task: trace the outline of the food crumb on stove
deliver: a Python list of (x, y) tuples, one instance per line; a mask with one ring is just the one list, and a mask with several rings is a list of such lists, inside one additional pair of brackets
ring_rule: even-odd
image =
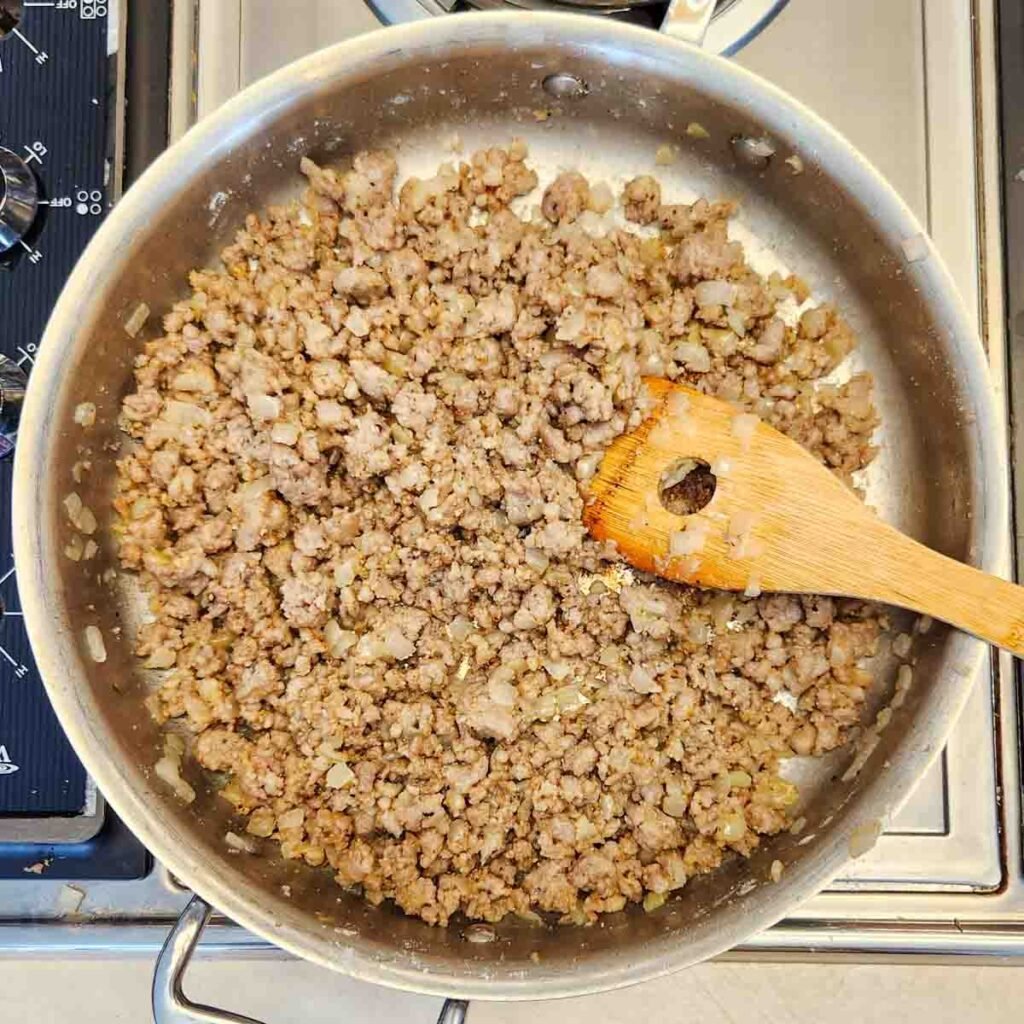
[(56, 908), (60, 917), (69, 917), (77, 914), (86, 896), (85, 892), (73, 885), (65, 884), (61, 888), (58, 894)]
[[(609, 442), (645, 419), (642, 375), (655, 373), (731, 402), (802, 444), (846, 483), (873, 458), (870, 378), (824, 383), (855, 343), (838, 311), (822, 305), (785, 324), (779, 306), (808, 298), (799, 279), (758, 276), (728, 234), (730, 202), (672, 203), (652, 177), (621, 197), (652, 237), (592, 220), (607, 197), (570, 169), (544, 190), (546, 210), (514, 213), (514, 202), (535, 203), (539, 181), (521, 144), (486, 149), (399, 184), (392, 154), (360, 152), (345, 170), (300, 162), (307, 184), (301, 199), (249, 215), (218, 266), (191, 272), (188, 295), (163, 315), (161, 336), (138, 343), (134, 391), (123, 400), (119, 424), (134, 442), (119, 459), (115, 533), (119, 560), (148, 593), (151, 617), (134, 631), (135, 654), (157, 670), (148, 704), (158, 722), (179, 721), (193, 760), (213, 773), (246, 834), (274, 839), (283, 858), (330, 870), (340, 885), (439, 926), (459, 915), (494, 924), (509, 914), (585, 925), (634, 903), (650, 908), (732, 856), (747, 856), (790, 824), (798, 793), (779, 771), (794, 750), (817, 756), (839, 747), (858, 723), (873, 681), (866, 667), (886, 622), (882, 611), (859, 602), (814, 596), (724, 594), (687, 587), (632, 570), (582, 528), (588, 482)], [(181, 774), (186, 742), (171, 732), (155, 771), (185, 801), (196, 796)]]

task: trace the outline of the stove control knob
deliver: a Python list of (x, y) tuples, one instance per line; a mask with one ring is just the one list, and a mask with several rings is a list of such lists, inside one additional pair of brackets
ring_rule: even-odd
[(16, 433), (19, 416), (28, 378), (24, 370), (20, 365), (0, 353), (0, 455), (3, 455), (3, 435)]
[(38, 186), (32, 171), (23, 159), (8, 149), (0, 147), (0, 254), (16, 246), (30, 228), (38, 208)]

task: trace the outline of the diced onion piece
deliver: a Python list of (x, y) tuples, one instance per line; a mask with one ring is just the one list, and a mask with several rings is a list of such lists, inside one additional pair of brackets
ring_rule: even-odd
[(334, 581), (336, 586), (341, 589), (352, 585), (356, 578), (357, 559), (349, 558), (335, 566), (334, 573)]
[(664, 813), (672, 817), (681, 818), (685, 816), (688, 806), (688, 799), (681, 793), (670, 794), (664, 798), (662, 805), (662, 809)]
[(576, 477), (579, 482), (586, 483), (594, 477), (604, 457), (604, 452), (594, 452), (581, 457), (576, 464)]
[(744, 591), (744, 596), (751, 598), (755, 598), (760, 596), (762, 592), (760, 578), (756, 574), (749, 576), (747, 585)]
[(90, 538), (86, 542), (83, 551), (83, 560), (91, 560), (99, 550), (97, 543)]
[(687, 525), (684, 530), (671, 533), (669, 539), (669, 552), (672, 558), (702, 553), (708, 538), (709, 526), (704, 520), (697, 520)]
[(159, 778), (168, 784), (179, 798), (186, 803), (190, 803), (194, 801), (196, 794), (192, 786), (181, 776), (180, 771), (184, 750), (184, 743), (181, 737), (171, 734), (166, 734), (164, 741), (164, 754), (155, 764), (154, 771)]
[(536, 572), (541, 573), (545, 572), (549, 566), (550, 560), (549, 556), (543, 551), (539, 549), (531, 547), (526, 547), (524, 555), (524, 559), (527, 565)]
[(103, 635), (99, 628), (94, 625), (88, 625), (84, 631), (84, 639), (87, 651), (92, 660), (98, 663), (106, 662), (107, 654)]
[(756, 557), (763, 552), (763, 544), (754, 537), (753, 530), (759, 520), (758, 516), (750, 510), (740, 509), (730, 517), (726, 537), (728, 542), (731, 546), (733, 555), (738, 558), (744, 559)]
[(595, 185), (591, 186), (589, 194), (589, 208), (596, 213), (603, 214), (607, 212), (612, 206), (614, 202), (613, 194), (609, 186), (605, 182), (600, 182)]
[(63, 500), (63, 504), (67, 515), (72, 524), (76, 525), (79, 514), (82, 508), (82, 501), (79, 495), (75, 492), (70, 492)]
[(688, 137), (700, 139), (706, 139), (710, 137), (710, 132), (700, 123), (695, 121), (688, 123), (685, 130)]
[(263, 493), (274, 490), (274, 483), (272, 477), (267, 475), (245, 483), (240, 487), (229, 497), (229, 504), (236, 508), (243, 508), (257, 500)]
[(678, 391), (673, 391), (669, 395), (666, 401), (666, 409), (669, 415), (674, 418), (683, 418), (689, 415), (691, 404), (688, 396)]
[(124, 323), (124, 329), (128, 336), (133, 338), (137, 336), (144, 326), (150, 315), (150, 308), (146, 303), (140, 302), (135, 308)]
[(670, 165), (675, 162), (677, 153), (675, 145), (667, 144), (662, 144), (657, 149), (655, 153), (655, 163), (660, 166), (665, 166)]
[(243, 852), (251, 854), (256, 853), (256, 847), (253, 841), (239, 835), (232, 831), (227, 831), (224, 836), (225, 843), (233, 852)]
[(300, 827), (304, 824), (305, 818), (305, 811), (300, 807), (296, 807), (280, 815), (277, 820), (277, 825), (279, 829), (288, 829)]
[(77, 562), (81, 560), (83, 555), (83, 542), (81, 536), (76, 533), (70, 539), (63, 549), (66, 557), (73, 561)]
[(697, 373), (706, 373), (711, 370), (712, 364), (710, 353), (703, 345), (691, 342), (681, 342), (675, 346), (673, 354), (675, 359), (683, 364), (687, 370)]
[(896, 685), (896, 690), (901, 691), (909, 690), (912, 680), (912, 670), (908, 665), (901, 666), (897, 674)]
[(631, 689), (638, 693), (645, 694), (655, 693), (660, 691), (660, 687), (652, 674), (641, 666), (637, 665), (632, 668), (628, 678), (628, 682)]
[(97, 527), (97, 521), (93, 512), (89, 507), (83, 505), (79, 511), (75, 524), (78, 529), (83, 533), (87, 535), (94, 533)]
[(715, 305), (726, 306), (732, 305), (735, 301), (737, 292), (736, 286), (730, 282), (722, 280), (710, 280), (698, 283), (694, 289), (695, 300), (699, 306), (711, 306)]
[(270, 435), (273, 442), (279, 444), (291, 447), (297, 443), (300, 433), (300, 429), (296, 424), (288, 422), (279, 422), (272, 426)]
[(741, 812), (733, 812), (725, 815), (719, 820), (718, 835), (719, 839), (724, 842), (737, 842), (747, 834), (747, 826), (745, 818)]
[(271, 836), (275, 829), (275, 815), (268, 807), (259, 807), (252, 812), (246, 826), (246, 831), (251, 834), (263, 838)]
[(191, 403), (174, 400), (167, 400), (160, 418), (166, 424), (173, 427), (207, 426), (213, 418), (209, 412)]
[(560, 687), (554, 694), (556, 708), (559, 713), (575, 711), (591, 703), (590, 699), (575, 685)]
[(152, 652), (144, 664), (145, 668), (161, 670), (167, 669), (175, 665), (177, 654), (173, 649), (166, 647), (159, 647)]
[(462, 643), (474, 632), (475, 628), (473, 623), (469, 618), (460, 615), (455, 617), (446, 628), (449, 638), (456, 643)]
[(475, 944), (486, 944), (496, 941), (497, 934), (492, 926), (482, 923), (476, 923), (467, 927), (462, 934), (466, 941)]
[(356, 776), (349, 766), (343, 762), (336, 762), (328, 771), (325, 777), (326, 784), (329, 788), (338, 789), (350, 785), (356, 780)]
[(324, 633), (329, 652), (334, 658), (342, 658), (346, 652), (356, 645), (358, 638), (354, 632), (342, 629), (338, 622), (334, 619), (329, 619), (324, 628)]
[(893, 654), (902, 659), (906, 659), (910, 653), (912, 644), (912, 638), (907, 634), (901, 632), (894, 640), (892, 646)]
[(387, 654), (399, 661), (406, 660), (415, 653), (415, 644), (397, 629), (389, 629), (385, 632), (384, 641), (384, 648)]
[(794, 174), (801, 174), (804, 170), (804, 163), (801, 157), (797, 154), (793, 154), (786, 158), (785, 163), (790, 166)]
[(515, 686), (506, 680), (496, 676), (488, 680), (487, 689), (488, 695), (495, 704), (504, 707), (511, 707), (515, 705), (518, 699), (518, 692)]
[(96, 407), (94, 403), (85, 401), (80, 403), (75, 407), (74, 414), (74, 422), (84, 427), (90, 427), (95, 423), (96, 415)]
[(778, 883), (781, 879), (784, 870), (784, 866), (781, 860), (775, 859), (770, 866), (770, 877), (773, 882)]
[(663, 906), (667, 899), (667, 893), (647, 892), (644, 897), (643, 902), (643, 908), (645, 912), (649, 913), (653, 912)]
[(779, 704), (793, 712), (797, 711), (798, 707), (798, 698), (789, 690), (783, 688), (774, 693), (772, 697), (773, 703)]
[(567, 678), (571, 671), (571, 667), (570, 663), (563, 661), (549, 660), (545, 660), (542, 665), (549, 676), (553, 679), (557, 681)]
[(775, 147), (767, 138), (758, 138), (754, 139), (746, 139), (746, 145), (747, 151), (754, 156), (764, 159), (772, 157), (775, 153)]
[(741, 311), (734, 308), (730, 308), (727, 313), (727, 321), (731, 330), (739, 337), (744, 337), (747, 332), (747, 321), (746, 317)]
[(213, 394), (216, 390), (216, 378), (213, 370), (210, 366), (200, 363), (191, 363), (175, 375), (170, 384), (171, 390), (204, 394)]
[(268, 421), (276, 419), (281, 413), (281, 400), (275, 396), (259, 393), (246, 395), (248, 408), (254, 419), (258, 421)]
[(760, 419), (756, 416), (748, 413), (739, 413), (731, 420), (731, 432), (741, 443), (745, 451), (749, 446)]
[(555, 339), (559, 341), (574, 341), (582, 332), (586, 325), (586, 312), (580, 307), (571, 307), (561, 315), (556, 326)]
[(752, 778), (748, 772), (741, 770), (734, 770), (726, 773), (726, 779), (731, 788), (749, 788), (752, 784)]

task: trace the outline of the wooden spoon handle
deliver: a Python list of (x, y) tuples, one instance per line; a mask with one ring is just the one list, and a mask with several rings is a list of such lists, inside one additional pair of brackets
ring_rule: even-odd
[(912, 609), (944, 621), (1024, 658), (1024, 588), (940, 554), (886, 526), (873, 537), (884, 544), (884, 551), (875, 551), (865, 562), (875, 568), (867, 572), (872, 579), (874, 599)]

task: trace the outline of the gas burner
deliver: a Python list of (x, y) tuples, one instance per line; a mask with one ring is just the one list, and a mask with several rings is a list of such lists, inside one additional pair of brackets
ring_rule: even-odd
[[(500, 10), (512, 8), (525, 11), (558, 11), (616, 18), (654, 29), (673, 32), (672, 22), (701, 22), (704, 8), (714, 3), (714, 11), (706, 27), (699, 30), (703, 37), (703, 45), (711, 51), (723, 54), (736, 53), (762, 31), (784, 7), (789, 0), (718, 0), (716, 5), (713, 0), (365, 0), (384, 24), (395, 24), (435, 16), (472, 10)], [(688, 31), (681, 34), (692, 41), (692, 35)]]

